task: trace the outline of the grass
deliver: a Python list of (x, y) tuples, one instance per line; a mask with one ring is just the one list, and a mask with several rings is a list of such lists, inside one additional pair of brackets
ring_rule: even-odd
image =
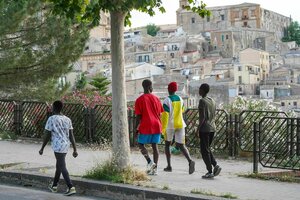
[(11, 139), (9, 140), (14, 140), (18, 139), (18, 137), (14, 132), (8, 131), (3, 131), (1, 132), (0, 133), (0, 139), (6, 140)]
[(102, 164), (99, 164), (95, 167), (87, 172), (83, 177), (86, 178), (94, 179), (99, 180), (105, 180), (110, 181), (116, 183), (123, 183), (132, 184), (139, 181), (148, 181), (149, 179), (146, 174), (145, 172), (135, 169), (131, 166), (126, 168), (122, 170), (119, 170), (113, 161), (107, 161)]
[(170, 189), (168, 185), (164, 185), (162, 188), (162, 190), (169, 190)]
[(232, 199), (236, 199), (239, 197), (230, 193), (218, 194), (216, 194), (208, 190), (197, 189), (193, 189), (192, 191), (191, 189), (191, 193), (196, 194), (200, 194), (210, 196), (220, 197), (225, 198)]
[(4, 164), (0, 164), (0, 169), (3, 169), (15, 166), (22, 164), (22, 162), (17, 162), (19, 163), (10, 163)]
[(240, 174), (237, 176), (248, 178), (258, 179), (265, 180), (269, 180), (281, 182), (299, 183), (300, 183), (300, 179), (296, 177), (296, 174), (292, 172), (283, 172), (285, 173), (280, 172), (278, 173), (256, 173), (244, 174)]

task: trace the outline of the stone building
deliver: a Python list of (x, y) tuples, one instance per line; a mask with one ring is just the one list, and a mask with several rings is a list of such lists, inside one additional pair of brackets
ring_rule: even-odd
[(202, 18), (197, 14), (191, 11), (187, 11), (184, 6), (188, 5), (188, 0), (180, 0), (180, 7), (177, 11), (177, 25), (183, 27), (183, 30), (189, 34), (198, 34), (204, 32), (208, 32), (222, 30), (227, 30), (233, 28), (248, 28), (264, 30), (274, 32), (277, 38), (280, 39), (285, 35), (286, 29), (290, 23), (291, 19), (278, 13), (262, 8), (259, 4), (249, 3), (244, 3), (235, 5), (231, 5), (214, 7), (208, 7), (212, 14), (210, 17)]

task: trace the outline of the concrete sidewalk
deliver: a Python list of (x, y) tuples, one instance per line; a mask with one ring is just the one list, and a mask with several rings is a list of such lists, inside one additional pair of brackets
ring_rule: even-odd
[[(219, 159), (218, 163), (222, 168), (221, 174), (213, 180), (205, 180), (200, 177), (206, 173), (205, 167), (202, 159), (195, 159), (196, 165), (196, 170), (194, 174), (188, 175), (188, 164), (183, 156), (172, 156), (172, 162), (173, 172), (169, 173), (162, 170), (166, 165), (165, 155), (161, 153), (158, 166), (158, 176), (151, 176), (152, 180), (144, 185), (146, 187), (153, 187), (161, 189), (165, 187), (169, 188), (168, 192), (190, 193), (192, 189), (209, 191), (217, 195), (226, 193), (230, 193), (240, 199), (248, 199), (283, 200), (298, 200), (300, 196), (300, 184), (294, 183), (288, 183), (242, 178), (236, 175), (240, 173), (252, 173), (252, 163), (244, 161)], [(55, 169), (55, 160), (51, 146), (46, 146), (43, 157), (38, 154), (41, 143), (16, 142), (4, 141), (0, 141), (0, 165), (12, 163), (23, 163), (4, 170), (11, 170), (16, 169), (25, 173), (38, 173), (45, 174), (53, 177)], [(75, 159), (69, 153), (67, 157), (67, 166), (71, 175), (76, 176), (81, 176), (85, 174), (86, 170), (90, 169), (97, 164), (111, 158), (109, 151), (99, 150), (94, 150), (82, 147), (78, 149), (79, 156)], [(144, 170), (146, 166), (146, 162), (139, 152), (132, 152), (131, 160), (133, 165), (137, 168)], [(273, 171), (275, 170), (260, 167), (259, 171)]]

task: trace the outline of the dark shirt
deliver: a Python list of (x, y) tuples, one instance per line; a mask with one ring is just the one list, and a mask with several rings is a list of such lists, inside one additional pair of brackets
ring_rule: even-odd
[(206, 97), (208, 96), (205, 97), (200, 99), (199, 102), (198, 110), (199, 114), (199, 131), (202, 132), (215, 132), (216, 130), (215, 122), (216, 108), (216, 104), (214, 100), (210, 97)]

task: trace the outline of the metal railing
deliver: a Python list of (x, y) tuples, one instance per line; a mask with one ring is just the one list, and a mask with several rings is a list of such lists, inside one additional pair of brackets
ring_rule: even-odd
[[(243, 111), (238, 115), (230, 115), (224, 110), (217, 110), (216, 117), (216, 132), (214, 141), (212, 145), (213, 150), (219, 152), (226, 153), (230, 156), (238, 156), (240, 151), (253, 152), (253, 157), (254, 171), (257, 171), (257, 165), (259, 162), (265, 167), (300, 170), (300, 119), (296, 118), (289, 118), (286, 113), (282, 112), (264, 111)], [(52, 115), (50, 105), (44, 102), (32, 102), (26, 101), (20, 102), (0, 100), (0, 131), (10, 131), (19, 136), (41, 138), (47, 118)], [(63, 113), (71, 119), (73, 123), (74, 133), (77, 141), (81, 142), (108, 143), (112, 143), (112, 109), (111, 105), (97, 105), (93, 108), (87, 108), (80, 104), (65, 103)], [(184, 113), (184, 117), (186, 124), (186, 145), (191, 148), (199, 148), (200, 143), (198, 133), (198, 109), (189, 109)], [(131, 146), (136, 146), (136, 136), (135, 124), (136, 118), (132, 109), (128, 111), (129, 137)]]
[(278, 117), (263, 117), (260, 121), (255, 124), (253, 140), (254, 138), (254, 172), (257, 173), (257, 168), (258, 162), (264, 167), (296, 170), (300, 170), (300, 118)]

